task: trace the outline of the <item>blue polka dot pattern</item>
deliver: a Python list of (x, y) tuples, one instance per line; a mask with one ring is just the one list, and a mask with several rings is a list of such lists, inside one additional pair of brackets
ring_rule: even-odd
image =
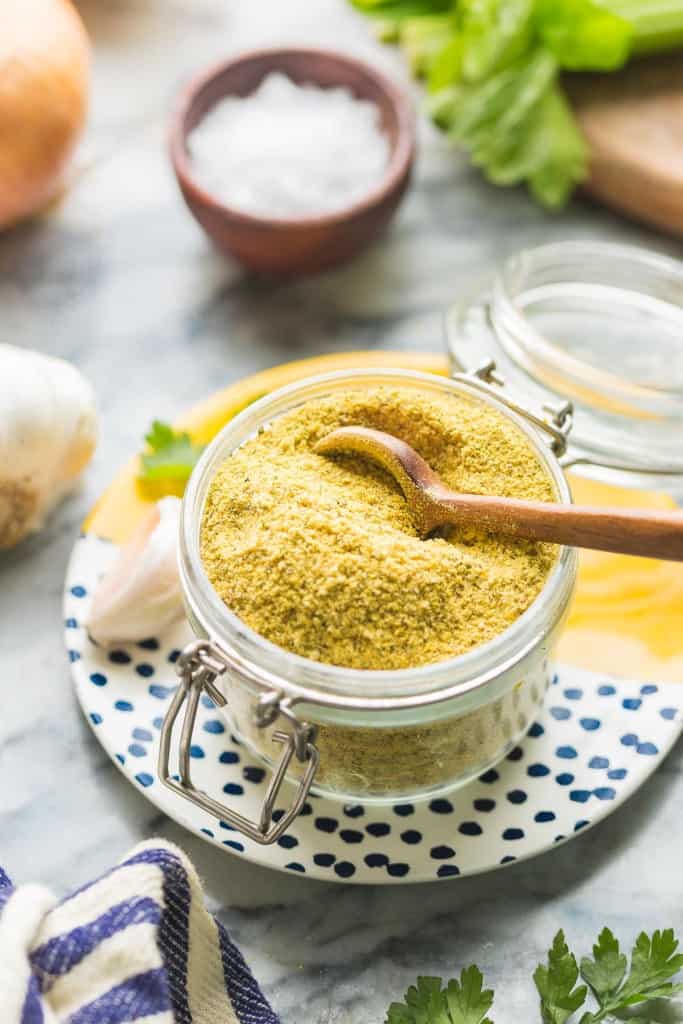
[(152, 637), (139, 642), (138, 645), (141, 649), (155, 651), (160, 648), (160, 644), (157, 639)]
[(108, 658), (111, 663), (118, 665), (127, 665), (132, 661), (131, 657), (125, 650), (113, 650), (108, 653)]
[[(227, 852), (298, 874), (350, 882), (396, 883), (451, 878), (514, 862), (564, 841), (608, 814), (654, 770), (681, 730), (680, 689), (638, 681), (627, 683), (564, 667), (556, 674), (546, 709), (537, 718), (519, 696), (508, 726), (526, 735), (514, 740), (506, 759), (454, 793), (438, 793), (424, 801), (403, 799), (384, 807), (361, 802), (341, 804), (313, 794), (279, 843), (262, 848), (197, 808), (190, 809), (156, 780), (156, 767), (161, 719), (178, 684), (173, 666), (191, 635), (182, 624), (172, 628), (173, 646), (162, 636), (109, 650), (92, 644), (83, 625), (104, 561), (96, 565), (77, 554), (67, 586), (63, 626), (77, 693), (98, 738), (134, 785), (170, 816), (191, 823), (191, 829)], [(201, 697), (193, 742), (195, 784), (247, 817), (256, 818), (272, 773), (232, 737), (223, 711), (204, 693)], [(101, 542), (89, 536), (77, 543), (77, 551), (100, 550)], [(280, 822), (292, 796), (288, 787), (273, 818)], [(533, 681), (538, 693), (545, 689), (544, 680)], [(171, 773), (178, 770), (175, 747)], [(112, 546), (103, 545), (108, 560)]]
[(352, 877), (355, 873), (356, 869), (354, 865), (347, 861), (341, 861), (334, 864), (334, 872), (340, 877), (346, 879)]
[(494, 810), (496, 805), (495, 801), (489, 798), (480, 798), (474, 800), (473, 803), (474, 809), (480, 812), (488, 813)]
[(343, 809), (343, 813), (348, 817), (353, 819), (363, 817), (365, 813), (365, 808), (361, 805), (346, 805)]
[(571, 716), (571, 712), (568, 708), (555, 706), (550, 708), (550, 713), (555, 720), (560, 721), (569, 719)]
[(439, 845), (431, 848), (430, 853), (430, 857), (435, 860), (444, 860), (455, 856), (455, 852), (449, 845)]
[(465, 836), (480, 836), (483, 832), (481, 825), (474, 821), (464, 821), (459, 826), (458, 831)]
[(502, 838), (507, 841), (514, 841), (521, 840), (524, 836), (524, 831), (520, 828), (510, 827), (505, 829), (502, 835)]
[(371, 823), (366, 826), (367, 833), (376, 838), (379, 838), (387, 836), (391, 833), (391, 827), (388, 823), (377, 822), (375, 823)]
[(397, 862), (395, 863), (391, 863), (387, 866), (387, 870), (390, 876), (393, 877), (403, 878), (410, 872), (410, 865), (402, 862)]
[(226, 783), (223, 787), (223, 792), (229, 795), (234, 796), (240, 796), (244, 793), (244, 789), (242, 785), (238, 783), (229, 782), (231, 783)]
[(599, 787), (594, 790), (594, 794), (598, 799), (603, 800), (613, 800), (616, 795), (616, 791), (613, 787), (609, 787), (603, 786), (604, 787)]
[(201, 746), (193, 743), (190, 747), (190, 757), (196, 759), (202, 759), (206, 756), (204, 750)]
[(81, 585), (75, 585), (70, 588), (70, 592), (73, 597), (80, 599), (87, 597), (87, 591), (85, 587)]
[(338, 833), (343, 842), (350, 844), (357, 844), (363, 842), (365, 837), (363, 833), (359, 831), (350, 829), (343, 829)]
[(170, 687), (158, 684), (150, 684), (148, 688), (149, 694), (153, 697), (162, 700), (164, 700), (171, 696), (175, 691), (175, 687)]
[(338, 825), (337, 819), (330, 817), (317, 817), (314, 823), (317, 830), (330, 834), (336, 832)]
[(204, 731), (213, 735), (219, 735), (225, 732), (225, 726), (219, 719), (210, 719), (212, 720), (205, 721), (202, 727)]
[(454, 808), (450, 801), (444, 798), (432, 800), (429, 804), (429, 808), (433, 813), (441, 815), (449, 814), (453, 813)]

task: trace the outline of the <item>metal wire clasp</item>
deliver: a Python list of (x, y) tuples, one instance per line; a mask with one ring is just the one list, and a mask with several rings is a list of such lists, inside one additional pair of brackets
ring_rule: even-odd
[(515, 401), (503, 391), (505, 380), (497, 370), (494, 359), (488, 359), (479, 366), (471, 370), (452, 374), (453, 379), (466, 383), (477, 390), (492, 395), (507, 407), (530, 422), (548, 436), (551, 449), (558, 459), (565, 454), (568, 444), (568, 439), (573, 423), (573, 405), (571, 401), (565, 400), (558, 403), (543, 403), (542, 410), (546, 415), (542, 416), (525, 406)]
[[(274, 843), (287, 829), (300, 812), (311, 787), (319, 762), (319, 753), (315, 745), (315, 727), (298, 719), (288, 699), (278, 692), (265, 692), (255, 707), (255, 724), (261, 729), (268, 727), (281, 716), (288, 722), (291, 731), (274, 731), (271, 738), (284, 747), (268, 787), (258, 822), (253, 822), (212, 798), (192, 783), (190, 749), (201, 694), (204, 690), (220, 708), (228, 702), (213, 682), (229, 668), (229, 663), (222, 651), (209, 641), (198, 640), (186, 645), (177, 660), (176, 667), (181, 682), (173, 697), (161, 727), (158, 774), (165, 786), (220, 819), (224, 820), (257, 843), (267, 845)], [(275, 824), (272, 819), (275, 803), (293, 757), (306, 766), (291, 806)], [(179, 753), (179, 779), (173, 778), (170, 769), (171, 742), (174, 725), (185, 702), (187, 702), (181, 730)]]

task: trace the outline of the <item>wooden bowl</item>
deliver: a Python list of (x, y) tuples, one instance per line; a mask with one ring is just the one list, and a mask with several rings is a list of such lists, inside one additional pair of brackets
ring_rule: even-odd
[[(370, 66), (340, 54), (316, 49), (277, 49), (250, 52), (216, 66), (194, 78), (184, 90), (172, 120), (170, 142), (171, 160), (186, 203), (209, 237), (221, 249), (254, 270), (280, 274), (309, 273), (329, 268), (350, 259), (378, 235), (396, 210), (409, 181), (415, 150), (414, 118), (409, 101), (388, 79)], [(187, 141), (190, 133), (214, 105), (225, 96), (246, 96), (255, 90), (270, 71), (281, 71), (296, 83), (312, 83), (322, 87), (346, 87), (357, 97), (375, 102), (379, 108), (382, 126), (390, 142), (390, 159), (383, 177), (365, 198), (335, 213), (291, 218), (264, 218), (226, 206), (202, 188), (195, 176)]]

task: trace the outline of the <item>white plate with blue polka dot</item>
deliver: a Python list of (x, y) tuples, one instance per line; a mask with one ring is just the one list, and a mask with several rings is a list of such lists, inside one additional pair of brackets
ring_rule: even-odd
[[(540, 721), (531, 726), (525, 740), (494, 769), (444, 799), (384, 806), (343, 805), (322, 797), (311, 797), (291, 829), (273, 846), (261, 847), (164, 787), (155, 775), (160, 723), (177, 682), (174, 665), (180, 649), (192, 636), (184, 621), (163, 636), (107, 650), (92, 644), (83, 626), (91, 592), (116, 553), (116, 547), (89, 534), (78, 539), (69, 567), (65, 591), (65, 636), (78, 698), (98, 740), (131, 783), (173, 820), (222, 849), (265, 866), (327, 880), (360, 883), (402, 883), (454, 878), (490, 870), (539, 854), (600, 821), (644, 783), (673, 746), (681, 731), (683, 719), (679, 707), (683, 690), (675, 684), (638, 683), (559, 666)], [(201, 703), (192, 751), (194, 782), (248, 817), (256, 817), (267, 785), (265, 768), (230, 733), (228, 725), (207, 696)]]

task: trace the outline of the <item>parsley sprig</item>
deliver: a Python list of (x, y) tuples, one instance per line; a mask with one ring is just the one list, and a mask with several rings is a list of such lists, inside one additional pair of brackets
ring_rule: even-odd
[(477, 967), (473, 965), (461, 971), (460, 981), (453, 979), (443, 988), (441, 979), (433, 977), (418, 977), (416, 986), (411, 986), (405, 995), (403, 1003), (392, 1003), (387, 1014), (387, 1024), (493, 1024), (486, 1015), (493, 1002), (493, 990), (483, 990), (483, 975)]
[(194, 444), (187, 432), (176, 432), (169, 424), (155, 420), (145, 438), (149, 450), (141, 455), (141, 464), (140, 479), (147, 481), (166, 481), (183, 482), (187, 481), (203, 450), (203, 446)]
[[(586, 1009), (576, 1024), (594, 1024), (623, 1016), (633, 1006), (645, 1004), (654, 999), (670, 999), (683, 989), (683, 985), (672, 980), (683, 968), (683, 954), (677, 952), (679, 943), (672, 929), (639, 934), (632, 951), (630, 963), (612, 932), (604, 927), (593, 947), (592, 957), (583, 957), (579, 963), (567, 945), (564, 934), (561, 930), (556, 934), (545, 963), (539, 964), (533, 976), (540, 999), (540, 1011), (544, 1024), (565, 1024), (583, 1007), (591, 993), (597, 1006), (591, 1010)], [(385, 1024), (493, 1024), (488, 1015), (494, 999), (493, 991), (483, 988), (484, 980), (480, 969), (473, 965), (461, 971), (460, 979), (444, 983), (439, 977), (418, 977), (416, 985), (409, 987), (402, 1002), (391, 1003)], [(629, 1024), (650, 1024), (650, 1016), (635, 1017), (628, 1015)]]

